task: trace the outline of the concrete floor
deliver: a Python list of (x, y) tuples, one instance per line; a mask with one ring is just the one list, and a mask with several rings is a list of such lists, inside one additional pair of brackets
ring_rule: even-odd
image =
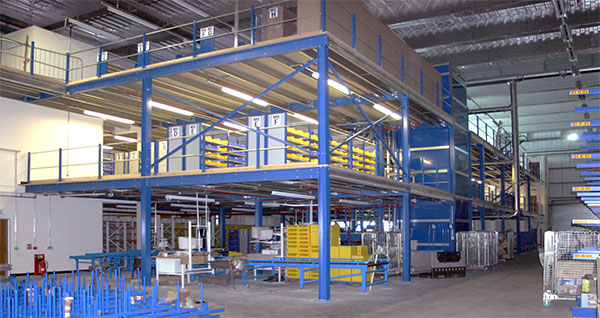
[[(542, 280), (542, 270), (538, 262), (536, 253), (519, 256), (516, 260), (503, 263), (491, 270), (466, 273), (468, 277), (435, 280), (424, 278), (416, 278), (410, 283), (403, 283), (397, 276), (390, 279), (390, 287), (374, 286), (370, 293), (362, 294), (359, 287), (334, 284), (331, 289), (332, 301), (326, 302), (315, 301), (318, 293), (316, 284), (310, 284), (303, 290), (299, 289), (297, 281), (278, 283), (251, 281), (248, 288), (238, 283), (236, 289), (215, 284), (205, 284), (204, 295), (211, 308), (226, 308), (221, 317), (413, 317), (571, 317), (570, 306), (574, 303), (567, 301), (555, 301), (548, 307), (544, 307), (541, 300)], [(199, 288), (193, 283), (187, 286), (192, 292), (192, 297), (199, 298)], [(173, 287), (165, 285), (166, 290)]]

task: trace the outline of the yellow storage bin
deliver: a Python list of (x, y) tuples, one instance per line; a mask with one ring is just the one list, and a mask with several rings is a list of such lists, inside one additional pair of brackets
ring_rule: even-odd
[[(339, 225), (332, 225), (330, 228), (330, 245), (333, 246), (338, 246), (340, 243), (340, 229)], [(310, 244), (313, 246), (317, 246), (319, 245), (318, 238), (318, 224), (313, 224), (309, 226), (310, 228)]]

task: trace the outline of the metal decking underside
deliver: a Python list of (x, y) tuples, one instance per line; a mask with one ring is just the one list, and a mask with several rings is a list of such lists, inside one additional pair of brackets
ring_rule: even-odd
[[(209, 170), (205, 172), (197, 171), (162, 173), (156, 176), (144, 177), (133, 175), (112, 176), (98, 181), (94, 177), (65, 179), (61, 182), (54, 180), (32, 182), (26, 186), (28, 192), (53, 193), (69, 196), (120, 199), (139, 199), (139, 186), (143, 181), (152, 184), (153, 195), (160, 196), (171, 194), (188, 196), (207, 195), (221, 202), (238, 203), (244, 196), (253, 197), (275, 198), (270, 191), (285, 191), (317, 197), (319, 164), (288, 164), (286, 165), (267, 166), (261, 169), (249, 168), (229, 168)], [(378, 204), (381, 199), (401, 202), (402, 193), (409, 191), (414, 197), (438, 200), (454, 200), (454, 195), (442, 190), (416, 184), (409, 185), (395, 180), (329, 165), (331, 190), (332, 194), (360, 197), (366, 202)], [(300, 201), (306, 203), (306, 200), (285, 199), (289, 202)]]

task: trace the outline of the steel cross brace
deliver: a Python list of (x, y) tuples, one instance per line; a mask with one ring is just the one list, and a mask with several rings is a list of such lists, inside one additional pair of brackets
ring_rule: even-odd
[[(387, 143), (383, 138), (380, 133), (376, 128), (371, 120), (357, 101), (348, 87), (343, 81), (331, 63), (329, 63), (329, 67), (333, 72), (336, 77), (345, 88), (347, 89), (352, 100), (355, 105), (368, 122), (370, 127), (374, 132), (378, 140), (382, 141), (381, 142), (390, 154), (393, 154), (393, 152)], [(391, 156), (398, 166), (400, 164), (399, 159), (392, 155)], [(384, 118), (388, 116), (386, 115)], [(338, 147), (340, 146), (342, 145), (338, 145)]]
[[(215, 122), (195, 136), (188, 139), (180, 145), (153, 163), (150, 167), (153, 167), (157, 165), (161, 162), (181, 149), (197, 139), (211, 129), (228, 119), (235, 114), (243, 109), (251, 103), (253, 102), (250, 100), (240, 106), (230, 113), (223, 117), (219, 116), (217, 117), (221, 118)], [(253, 98), (253, 99), (259, 99), (270, 91), (277, 87), (311, 65), (317, 61), (315, 60), (311, 60), (293, 72), (277, 82)], [(311, 153), (310, 150), (306, 152)]]

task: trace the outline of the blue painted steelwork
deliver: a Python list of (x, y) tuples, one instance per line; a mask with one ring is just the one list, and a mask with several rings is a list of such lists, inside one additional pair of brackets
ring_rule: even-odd
[(158, 283), (153, 284), (151, 294), (147, 287), (147, 280), (139, 279), (137, 284), (133, 283), (127, 284), (127, 277), (121, 275), (121, 270), (114, 270), (114, 279), (108, 277), (100, 271), (90, 272), (89, 278), (80, 275), (79, 271), (57, 276), (45, 274), (41, 276), (41, 283), (27, 275), (24, 280), (19, 281), (13, 276), (8, 283), (0, 283), (0, 317), (22, 318), (29, 317), (36, 317), (59, 318), (65, 317), (78, 318), (103, 317), (111, 318), (127, 317), (220, 317), (216, 314), (225, 309), (209, 309), (203, 297), (203, 285), (200, 286), (200, 308), (181, 308), (181, 303), (179, 282), (177, 285), (176, 299), (172, 302), (158, 299)]
[[(142, 178), (140, 188), (140, 225), (141, 247), (141, 273), (144, 278), (148, 280), (151, 278), (151, 250), (152, 246), (151, 241), (151, 215), (152, 211), (151, 200), (151, 188), (148, 181)], [(152, 127), (152, 107), (150, 103), (152, 99), (152, 79), (142, 79), (142, 103), (141, 108), (142, 112), (141, 119), (141, 167), (140, 171), (142, 177), (151, 176), (151, 149)]]
[(405, 66), (404, 53), (402, 53), (401, 56), (401, 80), (404, 84), (405, 80)]
[(592, 107), (581, 107), (575, 108), (574, 112), (581, 112), (596, 111), (600, 111), (600, 106), (596, 106)]
[(50, 184), (44, 184), (26, 185), (26, 192), (31, 192), (35, 193), (46, 192), (80, 191), (137, 188), (146, 183), (151, 187), (181, 186), (203, 184), (218, 184), (244, 182), (258, 182), (266, 180), (276, 181), (289, 180), (318, 179), (319, 173), (319, 168), (309, 167), (291, 167), (288, 169), (277, 169), (261, 171), (241, 171), (233, 173), (221, 173), (217, 172), (208, 174), (170, 176), (154, 176), (142, 179), (138, 178), (132, 178), (108, 180), (104, 179), (96, 181), (82, 182), (66, 182)]
[[(248, 279), (267, 277), (274, 276), (274, 267), (281, 267), (290, 268), (288, 267), (298, 268), (300, 272), (299, 280), (301, 289), (303, 289), (305, 284), (317, 282), (321, 283), (321, 279), (317, 280), (305, 280), (304, 275), (307, 272), (319, 270), (319, 278), (321, 277), (320, 264), (319, 260), (314, 258), (293, 258), (289, 257), (283, 258), (278, 257), (272, 260), (258, 259), (250, 259), (246, 260), (246, 271), (242, 271), (242, 283), (246, 284)], [(367, 287), (382, 284), (389, 287), (389, 260), (385, 259), (381, 259), (376, 263), (368, 259), (349, 259), (337, 258), (331, 260), (330, 268), (349, 269), (360, 271), (360, 273), (331, 277), (335, 279), (357, 276), (361, 276), (361, 286), (363, 294), (367, 291)], [(259, 269), (262, 268), (271, 268), (273, 273), (264, 275), (248, 277), (247, 270)], [(367, 274), (384, 274), (383, 279), (375, 279), (371, 282), (367, 280)]]
[(98, 147), (98, 179), (101, 179), (102, 177), (103, 164), (102, 159), (102, 152), (103, 154), (102, 148), (102, 144), (99, 144)]
[[(243, 109), (250, 104), (252, 100), (246, 102), (225, 116), (215, 115), (219, 119), (193, 137), (186, 140), (162, 157), (157, 161), (155, 161), (153, 165), (157, 165), (161, 162), (185, 147), (192, 142), (203, 136), (209, 131)], [(255, 99), (259, 99), (270, 91), (277, 87), (315, 62), (315, 60), (312, 60), (302, 66), (265, 90), (253, 98)], [(301, 147), (267, 134), (259, 129), (249, 128), (249, 129), (257, 134), (257, 141), (259, 140), (259, 135), (266, 135), (270, 138), (272, 138), (289, 146), (292, 146), (300, 149), (312, 155), (312, 152)], [(257, 169), (260, 165), (259, 155), (260, 153), (258, 150), (260, 144), (257, 142)]]
[(583, 140), (592, 139), (600, 139), (600, 133), (592, 133), (594, 134), (583, 135), (579, 136), (579, 139)]
[(584, 177), (584, 181), (600, 181), (600, 177)]
[(468, 170), (468, 222), (469, 222), (468, 226), (468, 230), (470, 231), (472, 230), (473, 220), (473, 201), (472, 203), (473, 193), (471, 184), (472, 176), (472, 161), (471, 140), (472, 136), (470, 131), (467, 133), (468, 155), (468, 163), (469, 161)]
[(192, 47), (192, 56), (195, 57), (197, 56), (197, 22), (195, 19), (193, 22), (192, 28), (193, 27)]
[(569, 91), (569, 95), (583, 95), (596, 94), (600, 94), (600, 88), (592, 88), (592, 89), (574, 90)]
[(220, 208), (219, 209), (219, 219), (220, 239), (220, 247), (225, 249), (227, 240), (226, 231), (226, 209), (222, 207)]
[[(255, 201), (255, 227), (259, 227), (263, 225), (263, 209), (262, 198), (256, 196)], [(256, 243), (256, 250), (255, 252), (259, 254), (262, 253), (262, 243)]]
[[(402, 182), (408, 184), (410, 181), (410, 156), (409, 133), (409, 123), (410, 119), (409, 114), (409, 101), (407, 96), (403, 96), (401, 100), (402, 120), (402, 140), (401, 144), (402, 148)], [(410, 190), (402, 194), (402, 231), (403, 251), (411, 251), (410, 238), (411, 240), (410, 231)], [(411, 253), (405, 252), (407, 253), (403, 253), (403, 281), (410, 282), (411, 278), (410, 270), (411, 264)]]
[(67, 86), (66, 90), (68, 94), (73, 94), (89, 90), (98, 89), (135, 82), (145, 78), (156, 78), (199, 69), (218, 66), (228, 64), (233, 61), (240, 62), (298, 51), (315, 48), (319, 45), (325, 45), (329, 42), (326, 34), (316, 35), (288, 41), (258, 46), (242, 47), (233, 52), (205, 57), (180, 59), (176, 62), (162, 63), (155, 64), (143, 69), (138, 67), (137, 71), (117, 73), (113, 76), (100, 78), (80, 83), (71, 84)]
[(580, 150), (600, 150), (600, 146), (582, 146), (581, 145)]
[(34, 75), (35, 56), (35, 42), (33, 41), (31, 42), (30, 53), (30, 75)]
[(590, 163), (576, 164), (576, 168), (580, 169), (583, 168), (600, 168), (600, 162), (594, 162)]
[(600, 176), (600, 171), (586, 171), (584, 172), (580, 172), (581, 176)]
[[(319, 204), (318, 208), (319, 258), (319, 300), (325, 301), (330, 299), (330, 175), (330, 169), (326, 166), (319, 167), (318, 184), (318, 194)], [(328, 63), (329, 49), (327, 45), (320, 45), (317, 50), (318, 69), (319, 77), (317, 85), (318, 105), (318, 119), (319, 123), (318, 127), (318, 161), (319, 165), (328, 165), (330, 162), (329, 147), (330, 141), (329, 118), (329, 109), (328, 104), (329, 98), (328, 83)], [(322, 1), (323, 19), (325, 19), (325, 1)], [(323, 30), (325, 27), (325, 21), (323, 21)]]
[(69, 79), (70, 61), (70, 52), (67, 52), (66, 54), (65, 71), (65, 84), (67, 84), (69, 83)]
[(255, 30), (255, 23), (256, 25), (255, 18), (255, 10), (254, 6), (251, 6), (251, 24), (251, 44), (253, 47), (256, 43)]
[[(479, 144), (479, 159), (480, 181), (481, 181), (480, 188), (480, 200), (485, 201), (485, 169), (486, 171), (485, 164), (485, 150), (483, 145)], [(480, 213), (480, 218), (481, 230), (485, 232), (485, 217), (486, 209), (483, 207), (479, 207)]]
[(381, 67), (382, 67), (382, 39), (381, 35), (378, 35), (378, 66)]
[(110, 270), (121, 268), (130, 271), (133, 275), (134, 267), (134, 259), (140, 257), (141, 257), (141, 250), (136, 250), (132, 251), (115, 252), (97, 253), (86, 253), (82, 255), (73, 255), (68, 257), (76, 262), (76, 271), (80, 271), (80, 265), (86, 264), (87, 265), (93, 265), (99, 263), (103, 266), (108, 265)]
[(356, 15), (354, 14), (352, 14), (352, 48), (355, 49), (356, 49)]

